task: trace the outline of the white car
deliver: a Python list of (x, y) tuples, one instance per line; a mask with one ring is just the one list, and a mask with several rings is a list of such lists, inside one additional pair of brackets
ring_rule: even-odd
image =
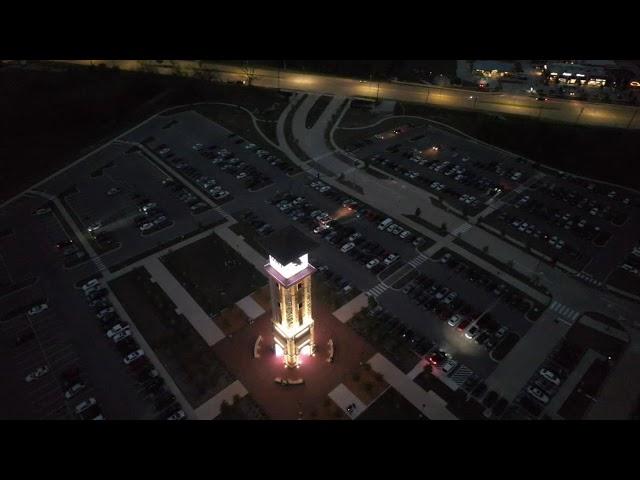
[(151, 229), (155, 226), (154, 223), (150, 222), (144, 222), (139, 228), (140, 231), (143, 232), (147, 231)]
[(374, 258), (367, 263), (366, 266), (367, 269), (371, 269), (378, 265), (379, 265), (380, 261), (378, 258)]
[(27, 312), (29, 316), (33, 316), (38, 314), (48, 309), (48, 304), (44, 303), (42, 304), (36, 305), (30, 308)]
[(127, 365), (131, 364), (131, 363), (145, 355), (143, 350), (142, 349), (138, 349), (124, 357), (123, 362)]
[(86, 388), (86, 385), (82, 382), (77, 382), (77, 383), (70, 387), (65, 393), (65, 399), (69, 399), (73, 397)]
[(388, 266), (395, 262), (398, 258), (399, 258), (397, 254), (391, 254), (386, 258), (385, 258), (383, 263)]
[(118, 333), (130, 327), (125, 323), (118, 323), (118, 324), (112, 327), (106, 334), (108, 338), (111, 338)]
[(81, 289), (86, 292), (88, 290), (101, 284), (99, 279), (93, 279), (91, 280), (90, 280), (81, 286)]
[(79, 414), (96, 404), (96, 399), (92, 397), (82, 402), (75, 407), (75, 410), (76, 414)]
[(45, 365), (38, 368), (25, 377), (25, 382), (29, 383), (40, 378), (49, 372), (49, 367)]
[(123, 340), (131, 336), (131, 332), (129, 328), (126, 328), (121, 331), (116, 333), (112, 338), (113, 339), (114, 343), (118, 343)]
[(531, 385), (527, 387), (526, 391), (534, 398), (544, 404), (547, 404), (549, 401), (549, 397), (544, 391), (537, 387)]
[(539, 372), (542, 377), (543, 377), (550, 382), (556, 385), (559, 385), (561, 381), (557, 374), (550, 370), (545, 368), (541, 368)]
[(347, 253), (348, 252), (355, 247), (355, 244), (353, 242), (349, 242), (347, 243), (341, 247), (340, 251), (343, 253)]
[(481, 332), (480, 328), (476, 325), (472, 325), (465, 333), (465, 337), (470, 340), (475, 339)]
[(456, 314), (452, 316), (451, 316), (448, 321), (447, 324), (450, 326), (454, 327), (458, 325), (461, 321), (462, 320), (462, 316)]
[(181, 409), (171, 415), (167, 417), (167, 420), (181, 420), (186, 418), (186, 416), (185, 412)]
[(397, 224), (393, 223), (387, 227), (386, 230), (386, 231), (391, 233), (392, 232), (398, 227)]
[(405, 239), (410, 235), (411, 235), (411, 232), (409, 230), (405, 230), (399, 235), (400, 237), (400, 238), (404, 240)]
[(321, 193), (325, 193), (331, 189), (331, 187), (329, 186), (325, 186), (321, 187), (318, 191)]
[(245, 172), (240, 172), (237, 176), (236, 174), (236, 179), (238, 179), (239, 180), (244, 178), (247, 177), (247, 173)]
[(114, 313), (115, 311), (113, 307), (108, 307), (101, 310), (96, 314), (97, 318), (101, 319), (107, 315), (111, 313)]

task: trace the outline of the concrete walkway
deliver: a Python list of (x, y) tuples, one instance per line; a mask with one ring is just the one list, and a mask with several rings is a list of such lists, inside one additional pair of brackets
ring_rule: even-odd
[(176, 279), (166, 267), (162, 264), (158, 258), (152, 257), (145, 262), (145, 267), (151, 275), (153, 280), (158, 284), (177, 307), (177, 312), (183, 314), (208, 345), (212, 346), (226, 337), (222, 331)]
[(213, 397), (208, 400), (195, 410), (195, 418), (198, 420), (212, 420), (220, 414), (220, 408), (223, 402), (226, 401), (230, 404), (233, 403), (233, 397), (238, 394), (242, 399), (248, 392), (239, 380), (235, 381)]
[(251, 295), (249, 295), (235, 303), (247, 316), (251, 320), (253, 320), (265, 313), (265, 310), (255, 301)]
[(440, 397), (432, 391), (427, 392), (414, 382), (381, 354), (377, 353), (368, 362), (374, 370), (382, 374), (385, 380), (419, 410), (430, 420), (457, 420), (456, 416), (446, 409), (446, 402)]
[(353, 316), (368, 306), (368, 297), (363, 292), (357, 296), (335, 311), (334, 310), (333, 314), (340, 322), (345, 323), (349, 321)]
[[(353, 419), (355, 419), (365, 411), (368, 405), (364, 403), (347, 387), (341, 383), (327, 395), (348, 415)], [(355, 404), (355, 409), (350, 415), (347, 411), (347, 409), (351, 404)]]

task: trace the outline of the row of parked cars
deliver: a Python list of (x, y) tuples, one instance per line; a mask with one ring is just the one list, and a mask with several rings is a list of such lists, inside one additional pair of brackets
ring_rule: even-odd
[(242, 181), (243, 186), (250, 190), (256, 190), (272, 183), (271, 178), (261, 172), (254, 166), (242, 161), (226, 148), (223, 148), (216, 151), (211, 163), (227, 174), (234, 176), (238, 180)]
[(194, 216), (209, 209), (209, 205), (200, 198), (194, 194), (191, 190), (176, 182), (172, 179), (168, 178), (168, 179), (163, 180), (163, 186), (171, 191), (174, 196), (188, 206), (190, 211)]
[(139, 202), (138, 211), (139, 215), (134, 218), (134, 223), (142, 234), (146, 235), (166, 227), (172, 224), (166, 212), (161, 209), (155, 202), (145, 201)]
[(376, 305), (368, 310), (366, 314), (371, 318), (379, 322), (388, 326), (385, 335), (395, 335), (404, 342), (406, 342), (411, 350), (419, 357), (427, 355), (434, 348), (434, 343), (429, 339), (419, 334), (414, 332), (400, 321), (397, 317), (393, 315), (380, 305)]
[(122, 357), (122, 361), (136, 378), (137, 382), (142, 388), (145, 395), (152, 398), (157, 412), (163, 411), (162, 417), (168, 419), (185, 419), (185, 414), (181, 407), (175, 400), (175, 396), (164, 386), (164, 382), (146, 356), (144, 351), (135, 340), (132, 335), (130, 325), (119, 317), (107, 297), (108, 292), (98, 279), (92, 279), (80, 286), (89, 306), (94, 310), (96, 317), (101, 324), (107, 338), (113, 343), (114, 347)]
[[(203, 175), (201, 171), (184, 160), (177, 158), (171, 158), (170, 161), (174, 164), (173, 166), (199, 185), (203, 190), (217, 202), (230, 199), (230, 193), (217, 184), (215, 180), (209, 177)], [(200, 202), (194, 195), (194, 198), (186, 201), (190, 206)]]
[(466, 280), (483, 288), (490, 294), (498, 298), (509, 307), (522, 313), (526, 313), (531, 307), (530, 302), (525, 299), (521, 292), (493, 276), (475, 265), (456, 255), (450, 253), (446, 253), (440, 258), (440, 262), (456, 273), (465, 276)]

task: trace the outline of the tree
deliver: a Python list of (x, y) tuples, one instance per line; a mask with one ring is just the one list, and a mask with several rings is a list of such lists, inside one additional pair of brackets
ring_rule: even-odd
[(421, 210), (418, 206), (415, 210), (414, 216), (419, 217), (421, 214)]

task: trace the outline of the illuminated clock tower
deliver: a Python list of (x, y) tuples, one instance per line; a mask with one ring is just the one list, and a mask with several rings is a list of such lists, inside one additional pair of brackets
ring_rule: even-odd
[(314, 351), (314, 322), (312, 312), (311, 276), (316, 270), (309, 262), (308, 253), (316, 244), (292, 226), (272, 234), (265, 244), (270, 261), (264, 267), (269, 276), (272, 308), (272, 322), (276, 355), (284, 357), (284, 364), (288, 367), (299, 367), (302, 355), (311, 355)]

